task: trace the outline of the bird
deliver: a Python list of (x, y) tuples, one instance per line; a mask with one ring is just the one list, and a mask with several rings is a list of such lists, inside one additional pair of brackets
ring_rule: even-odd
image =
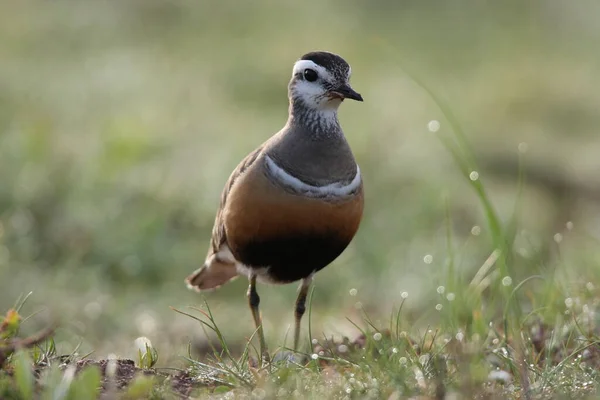
[(347, 247), (357, 232), (362, 218), (364, 206), (364, 190), (361, 172), (341, 127), (338, 117), (338, 107), (346, 99), (362, 102), (364, 98), (350, 86), (351, 67), (341, 56), (327, 51), (314, 51), (305, 54), (294, 63), (291, 80), (288, 85), (288, 119), (283, 128), (245, 157), (233, 171), (224, 187), (216, 215), (208, 252), (204, 264), (185, 279), (186, 287), (200, 292), (217, 288), (238, 276), (246, 276), (249, 281), (247, 299), (259, 340), (261, 359), (269, 360), (259, 308), (260, 300), (256, 287), (257, 282), (283, 285), (301, 280), (294, 308), (294, 353), (298, 348), (302, 317), (305, 313), (307, 296), (315, 274), (334, 261)]

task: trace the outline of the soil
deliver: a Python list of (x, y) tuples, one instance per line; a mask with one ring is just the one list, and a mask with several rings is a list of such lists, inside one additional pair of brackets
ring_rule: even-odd
[(135, 366), (135, 361), (128, 359), (113, 360), (117, 363), (113, 379), (107, 378), (106, 371), (108, 365), (111, 360), (82, 360), (77, 362), (77, 373), (90, 366), (95, 366), (101, 371), (102, 377), (102, 391), (104, 392), (116, 389), (123, 390), (140, 374), (148, 376), (156, 376), (166, 378), (171, 376), (171, 389), (176, 393), (183, 398), (188, 398), (194, 388), (199, 386), (186, 371), (182, 371), (174, 375), (163, 374), (151, 369), (142, 369)]

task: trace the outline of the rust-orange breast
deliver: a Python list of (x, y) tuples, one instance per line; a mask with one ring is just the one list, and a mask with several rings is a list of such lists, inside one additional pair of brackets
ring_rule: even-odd
[(364, 200), (362, 184), (359, 190), (352, 195), (342, 198), (316, 198), (303, 196), (289, 192), (266, 177), (262, 164), (263, 160), (257, 160), (256, 164), (236, 181), (229, 194), (223, 215), (223, 220), (228, 244), (237, 260), (250, 267), (269, 267), (269, 277), (276, 282), (289, 282), (301, 279), (323, 268), (337, 258), (350, 242), (358, 229), (363, 211)]

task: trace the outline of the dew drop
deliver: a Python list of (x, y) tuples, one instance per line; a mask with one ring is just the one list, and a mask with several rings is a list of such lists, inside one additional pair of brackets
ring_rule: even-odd
[(556, 243), (561, 243), (563, 239), (563, 235), (560, 233), (556, 233), (553, 238)]
[(441, 311), (443, 307), (442, 304), (438, 304), (440, 303), (436, 304), (435, 308), (437, 311)]
[(589, 314), (590, 313), (590, 309), (588, 305), (586, 304), (585, 303), (582, 307), (582, 312), (586, 314)]
[(382, 338), (382, 334), (378, 332), (373, 335), (373, 339), (376, 341), (380, 341)]
[(472, 181), (477, 181), (479, 178), (479, 173), (476, 171), (472, 171), (469, 175), (469, 179)]
[(481, 227), (477, 225), (476, 225), (471, 228), (471, 234), (475, 236), (477, 236), (481, 234)]
[(591, 282), (587, 282), (586, 285), (587, 290), (589, 291), (593, 291), (594, 289), (594, 284)]
[(455, 294), (453, 293), (448, 293), (446, 297), (448, 301), (452, 302), (453, 301), (455, 300)]
[(357, 289), (353, 288), (349, 291), (350, 296), (354, 296), (353, 297), (357, 295), (358, 292)]
[(445, 287), (443, 286), (438, 286), (436, 290), (438, 294), (443, 294), (445, 291)]
[(401, 297), (404, 299), (406, 299), (408, 296), (408, 292), (405, 291), (401, 293)]
[(504, 286), (508, 286), (512, 285), (512, 278), (509, 276), (505, 276), (502, 280), (502, 285)]
[(434, 133), (438, 131), (439, 131), (440, 127), (441, 126), (439, 121), (435, 120), (431, 120), (427, 125), (429, 131)]
[(429, 264), (431, 264), (433, 261), (433, 256), (429, 254), (428, 254), (423, 257), (423, 259), (424, 263)]
[(571, 308), (573, 306), (574, 302), (572, 298), (566, 298), (564, 302), (567, 308)]
[(526, 142), (522, 142), (518, 144), (518, 151), (523, 154), (527, 152), (528, 150), (528, 144)]

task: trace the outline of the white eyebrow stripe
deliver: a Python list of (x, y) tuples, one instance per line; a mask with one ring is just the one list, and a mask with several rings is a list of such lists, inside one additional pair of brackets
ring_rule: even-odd
[(285, 186), (293, 190), (309, 197), (341, 197), (350, 195), (360, 187), (361, 183), (361, 175), (359, 166), (356, 164), (356, 174), (352, 181), (348, 184), (344, 185), (340, 182), (336, 182), (322, 186), (316, 186), (308, 184), (295, 177), (280, 167), (267, 155), (265, 155), (266, 164), (268, 173), (276, 180)]
[(332, 77), (329, 71), (323, 67), (317, 64), (310, 60), (298, 60), (294, 65), (293, 71), (293, 75), (303, 72), (306, 69), (312, 69), (316, 71), (320, 77), (326, 80), (331, 81)]

